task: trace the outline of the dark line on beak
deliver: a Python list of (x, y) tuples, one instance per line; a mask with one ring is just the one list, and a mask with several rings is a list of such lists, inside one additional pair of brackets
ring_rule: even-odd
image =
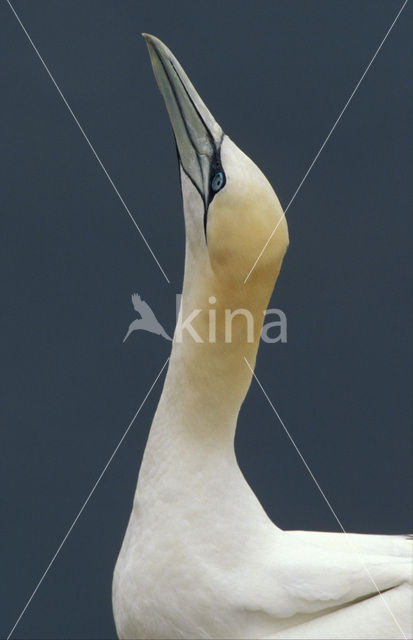
[(208, 137), (216, 153), (217, 152), (217, 148), (215, 144), (215, 141), (209, 129), (199, 111), (193, 100), (176, 69), (172, 60), (170, 60), (170, 63), (175, 72), (177, 77), (187, 96), (198, 116), (204, 127), (208, 135)]
[[(195, 146), (194, 142), (189, 130), (180, 104), (174, 87), (171, 81), (166, 67), (156, 47), (151, 43), (151, 45), (157, 56), (163, 68), (170, 87), (175, 99), (175, 101), (182, 119), (183, 124), (195, 153), (199, 167), (201, 175), (202, 177), (202, 167), (200, 162), (198, 153)], [(202, 193), (194, 181), (191, 177), (183, 167), (184, 171), (194, 185), (201, 197), (203, 201), (205, 207), (205, 200)], [(179, 80), (180, 80), (179, 76), (171, 63), (172, 66)], [(177, 149), (178, 147), (176, 140), (175, 133), (174, 131), (175, 142)], [(172, 121), (171, 123), (172, 129), (173, 129)], [(181, 161), (181, 167), (183, 164), (181, 159)], [(179, 149), (178, 151), (178, 157), (179, 155)]]

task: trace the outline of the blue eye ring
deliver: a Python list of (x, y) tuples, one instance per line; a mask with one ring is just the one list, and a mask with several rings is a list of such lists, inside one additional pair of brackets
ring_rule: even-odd
[(224, 186), (225, 182), (225, 177), (223, 171), (218, 171), (213, 177), (211, 181), (211, 188), (213, 192), (217, 192)]

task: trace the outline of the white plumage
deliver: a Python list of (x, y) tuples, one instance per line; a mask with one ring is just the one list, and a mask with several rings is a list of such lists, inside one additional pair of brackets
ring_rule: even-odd
[[(238, 413), (252, 379), (244, 358), (254, 367), (264, 314), (288, 244), (288, 227), (276, 195), (261, 171), (223, 132), (204, 105), (176, 59), (158, 39), (146, 36), (156, 79), (163, 94), (173, 126), (179, 155), (186, 230), (186, 259), (180, 320), (199, 310), (192, 323), (200, 342), (187, 332), (175, 333), (169, 368), (144, 455), (130, 519), (114, 573), (113, 606), (119, 638), (412, 638), (412, 543), (407, 537), (283, 531), (270, 521), (238, 467), (233, 444)], [(248, 339), (245, 317), (241, 313), (233, 318), (231, 342), (226, 340), (226, 314), (226, 310), (246, 309), (255, 321), (252, 343)], [(278, 229), (245, 285), (244, 279), (276, 224)], [(215, 341), (211, 341), (209, 308), (212, 295), (216, 301)]]

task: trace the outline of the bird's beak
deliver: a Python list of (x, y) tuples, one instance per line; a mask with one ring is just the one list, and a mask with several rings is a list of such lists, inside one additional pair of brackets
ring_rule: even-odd
[(149, 50), (152, 66), (156, 80), (165, 102), (173, 129), (180, 161), (183, 169), (199, 192), (206, 208), (210, 191), (209, 185), (211, 168), (219, 152), (223, 136), (223, 132), (199, 96), (180, 64), (168, 48), (156, 37), (147, 34), (143, 34)]

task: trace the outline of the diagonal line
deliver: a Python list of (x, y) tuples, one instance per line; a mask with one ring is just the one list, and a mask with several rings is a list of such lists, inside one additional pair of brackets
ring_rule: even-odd
[(95, 491), (108, 468), (120, 447), (149, 396), (166, 366), (169, 360), (169, 356), (164, 363), (136, 412), (102, 471), (68, 530), (57, 549), (24, 607), (7, 637), (7, 640), (9, 640), (42, 583), (57, 557), (88, 503)]
[[(285, 432), (300, 458), (322, 496), (328, 507), (338, 524), (343, 533), (347, 536), (348, 535), (341, 522), (317, 480), (288, 430), (274, 405), (262, 385), (246, 357), (244, 355), (244, 359), (252, 375), (257, 383), (283, 428)], [(347, 541), (358, 558), (365, 571), (396, 625), (402, 634), (404, 639), (408, 640), (398, 621), (392, 611), (368, 568), (362, 558), (356, 547), (352, 545), (349, 539), (347, 537)]]
[(276, 409), (270, 399), (259, 380), (251, 366), (246, 357), (244, 355), (244, 359), (251, 372), (253, 376), (267, 400), (282, 426), (287, 435), (294, 447), (300, 458), (318, 489), (326, 503), (329, 508), (342, 531), (346, 533), (342, 524), (319, 484), (297, 446)]
[(90, 148), (103, 171), (119, 199), (152, 256), (169, 285), (170, 281), (160, 263), (130, 211), (124, 200), (97, 153), (72, 109), (66, 99), (57, 83), (23, 24), (12, 5), (10, 0), (6, 0), (26, 36), (50, 78), (82, 134)]
[(331, 136), (361, 84), (389, 35), (409, 0), (405, 0), (377, 49), (363, 73), (350, 96), (338, 116), (331, 129), (320, 148), (307, 170), (292, 197), (288, 203), (283, 214), (267, 240), (246, 277), (243, 284), (245, 284), (249, 278), (274, 235), (278, 227), (286, 215), (289, 208), (295, 199), (300, 190)]

